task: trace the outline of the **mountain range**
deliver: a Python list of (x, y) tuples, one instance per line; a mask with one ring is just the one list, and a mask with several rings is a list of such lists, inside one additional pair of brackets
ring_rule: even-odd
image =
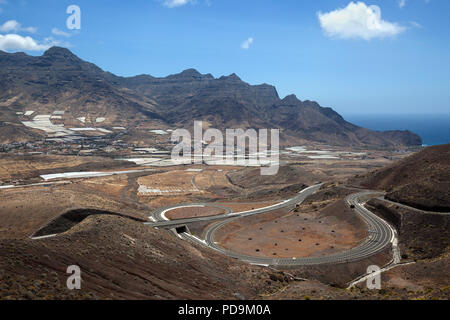
[(159, 78), (148, 75), (140, 75), (132, 77), (121, 77), (104, 71), (95, 65), (79, 58), (66, 48), (52, 47), (41, 56), (30, 56), (24, 53), (8, 53), (0, 51), (0, 143), (31, 140), (41, 133), (22, 125), (17, 116), (17, 112), (35, 111), (35, 114), (50, 114), (56, 110), (65, 110), (64, 125), (81, 125), (77, 118), (82, 117), (86, 118), (85, 126), (97, 126), (94, 120), (98, 117), (106, 118), (102, 126), (122, 126), (128, 128), (137, 128), (143, 125), (161, 128), (191, 128), (194, 120), (203, 120), (208, 126), (220, 129), (231, 128), (280, 128), (282, 144), (304, 143), (308, 141), (340, 146), (360, 146), (393, 147), (422, 145), (421, 137), (409, 131), (392, 131), (378, 132), (359, 127), (348, 122), (331, 108), (321, 107), (316, 101), (301, 101), (294, 94), (280, 99), (275, 87), (267, 84), (253, 85), (244, 82), (235, 74), (216, 78), (209, 74), (202, 74), (192, 68), (177, 74)]

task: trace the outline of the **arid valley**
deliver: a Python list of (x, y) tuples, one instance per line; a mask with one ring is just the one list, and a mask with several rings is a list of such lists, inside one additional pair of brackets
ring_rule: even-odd
[[(14, 317), (32, 310), (33, 316), (95, 317), (89, 306), (105, 318), (107, 311), (122, 318), (141, 312), (145, 317), (169, 319), (286, 319), (305, 316), (369, 316), (405, 318), (426, 306), (416, 300), (426, 300), (431, 310), (439, 314), (450, 299), (450, 33), (449, 23), (450, 1), (427, 0), (241, 1), (234, 0), (28, 1), (0, 0), (0, 308), (9, 307)], [(397, 306), (398, 316), (384, 306)]]
[[(334, 263), (290, 266), (276, 263), (276, 259), (330, 256), (357, 247), (370, 238), (366, 224), (346, 201), (347, 196), (368, 188), (386, 192), (397, 188), (395, 180), (388, 182), (391, 171), (382, 178), (376, 176), (409, 160), (408, 152), (326, 149), (341, 155), (330, 159), (310, 158), (314, 150), (323, 154), (325, 146), (286, 149), (281, 158), (283, 163), (277, 175), (264, 177), (256, 167), (204, 165), (136, 165), (127, 161), (98, 157), (27, 155), (3, 156), (1, 162), (1, 180), (16, 183), (0, 186), (1, 296), (8, 299), (88, 298), (113, 299), (419, 299), (448, 299), (448, 216), (436, 213), (435, 219), (428, 221), (427, 233), (423, 233), (423, 224), (414, 223), (430, 213), (408, 207), (400, 207), (385, 201), (372, 200), (366, 205), (398, 229), (401, 260), (395, 262), (395, 267), (382, 273), (383, 290), (367, 290), (361, 283), (349, 288), (352, 281), (363, 275), (368, 265), (389, 266), (393, 264), (392, 244), (367, 257)], [(205, 239), (209, 229), (216, 224), (226, 222), (216, 233), (215, 242), (224, 249), (246, 256), (275, 259), (273, 263), (263, 265), (228, 256), (209, 247)], [(83, 270), (83, 290), (70, 292), (65, 288), (66, 266), (76, 264)], [(320, 188), (299, 204), (281, 208), (275, 207), (304, 189), (320, 182)], [(167, 207), (163, 220), (182, 221), (180, 225), (153, 228), (154, 212)], [(268, 207), (265, 212), (235, 219), (232, 215)], [(191, 218), (215, 217), (219, 220), (182, 222)], [(398, 222), (397, 214), (407, 220), (411, 214), (411, 222)], [(449, 153), (448, 145), (433, 149)], [(71, 172), (78, 172), (80, 177), (62, 174)], [(443, 164), (442, 173), (447, 172), (448, 162)], [(434, 148), (418, 152), (426, 155)], [(219, 218), (230, 211), (232, 216)], [(141, 160), (150, 157), (140, 154)]]

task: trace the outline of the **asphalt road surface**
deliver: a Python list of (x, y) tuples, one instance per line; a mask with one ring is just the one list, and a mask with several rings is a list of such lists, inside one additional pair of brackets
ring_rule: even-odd
[[(216, 231), (231, 221), (227, 220), (216, 224), (207, 230), (206, 239), (206, 243), (212, 248), (228, 256), (254, 264), (267, 265), (301, 266), (310, 265), (340, 263), (360, 260), (372, 256), (381, 251), (393, 241), (394, 232), (388, 223), (366, 209), (361, 203), (361, 199), (378, 195), (378, 193), (363, 192), (356, 194), (350, 195), (346, 200), (349, 205), (355, 205), (354, 210), (361, 216), (368, 226), (369, 234), (368, 238), (360, 245), (351, 249), (330, 255), (315, 257), (289, 258), (269, 258), (248, 256), (230, 251), (219, 246), (215, 241), (215, 235)], [(232, 219), (233, 220), (237, 219), (240, 217)]]
[[(289, 208), (301, 203), (310, 195), (316, 192), (323, 184), (318, 184), (304, 189), (292, 198), (274, 205), (242, 212), (233, 212), (230, 208), (210, 203), (194, 203), (182, 205), (170, 206), (160, 208), (153, 212), (150, 217), (157, 221), (144, 223), (155, 227), (167, 227), (187, 224), (202, 221), (212, 221), (224, 219), (228, 222), (237, 218), (260, 214), (284, 208)], [(201, 207), (209, 206), (223, 209), (227, 212), (220, 215), (201, 217), (173, 220), (166, 220), (164, 217), (164, 212), (178, 208), (189, 207), (196, 207), (194, 206)]]
[[(156, 227), (167, 227), (188, 224), (193, 222), (223, 220), (215, 224), (207, 230), (205, 241), (184, 233), (181, 238), (188, 240), (194, 241), (217, 251), (225, 255), (253, 264), (279, 266), (301, 266), (340, 263), (355, 261), (360, 260), (375, 255), (393, 243), (395, 235), (394, 229), (385, 221), (368, 210), (362, 204), (368, 199), (381, 196), (379, 192), (366, 191), (353, 194), (347, 197), (346, 201), (349, 206), (354, 206), (353, 210), (364, 220), (368, 228), (369, 235), (363, 243), (354, 248), (333, 254), (317, 257), (285, 258), (280, 258), (258, 257), (241, 254), (224, 248), (217, 244), (215, 240), (215, 235), (218, 230), (227, 224), (238, 219), (252, 215), (261, 214), (283, 208), (289, 208), (301, 203), (310, 195), (320, 189), (321, 183), (307, 188), (303, 190), (296, 196), (290, 199), (275, 205), (248, 211), (237, 213), (233, 213), (229, 208), (221, 207), (229, 210), (225, 214), (207, 217), (202, 217), (169, 221), (162, 221), (161, 213), (172, 208), (178, 208), (184, 206), (165, 207), (154, 212), (151, 216), (159, 222), (146, 223)], [(188, 206), (218, 206), (206, 203), (185, 205)]]

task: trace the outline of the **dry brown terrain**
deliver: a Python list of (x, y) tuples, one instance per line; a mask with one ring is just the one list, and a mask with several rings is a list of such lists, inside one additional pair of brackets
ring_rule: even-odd
[[(384, 291), (374, 292), (359, 288), (345, 290), (346, 283), (361, 275), (369, 264), (386, 265), (392, 257), (391, 252), (384, 252), (370, 259), (356, 263), (331, 266), (289, 269), (281, 271), (244, 264), (178, 238), (169, 231), (152, 229), (138, 221), (147, 220), (152, 210), (163, 206), (197, 202), (211, 202), (231, 208), (235, 211), (244, 211), (272, 205), (292, 196), (306, 186), (318, 181), (331, 181), (292, 212), (280, 211), (238, 220), (219, 231), (218, 239), (233, 250), (251, 254), (283, 257), (320, 255), (352, 247), (366, 237), (366, 227), (342, 201), (345, 196), (356, 191), (333, 179), (343, 181), (355, 173), (380, 166), (389, 161), (377, 153), (378, 157), (362, 162), (324, 160), (299, 162), (281, 168), (279, 180), (259, 175), (259, 169), (251, 168), (197, 166), (157, 168), (152, 172), (127, 174), (95, 178), (70, 180), (60, 185), (5, 189), (0, 192), (0, 297), (11, 299), (75, 298), (128, 299), (213, 299), (229, 298), (288, 299), (342, 299), (449, 298), (448, 279), (439, 275), (448, 265), (448, 258), (438, 255), (432, 260), (420, 260), (415, 264), (394, 269), (382, 275), (387, 287)], [(69, 171), (102, 170), (115, 170), (116, 165), (103, 158), (54, 157), (38, 156), (38, 160), (1, 158), (4, 178), (19, 177), (31, 182), (38, 182), (37, 174)], [(65, 289), (66, 269), (69, 264), (79, 264), (82, 270), (83, 288), (79, 293)], [(224, 213), (211, 207), (171, 210), (167, 214), (171, 219)], [(141, 183), (151, 189), (168, 190), (181, 186), (195, 191), (140, 195), (138, 190)], [(57, 237), (39, 240), (29, 239), (39, 230), (64, 232)], [(188, 228), (201, 238), (208, 223), (199, 223)], [(78, 216), (77, 209), (95, 215)], [(130, 168), (130, 164), (119, 163), (118, 168)], [(292, 276), (310, 279), (306, 281), (295, 281)], [(203, 171), (185, 171), (190, 168)]]
[(404, 259), (429, 259), (437, 257), (449, 251), (450, 247), (450, 215), (426, 212), (405, 207), (392, 203), (376, 199), (372, 199), (367, 204), (368, 208), (396, 226), (399, 233), (400, 245), (401, 251)]
[[(0, 297), (8, 299), (47, 299), (51, 298), (88, 299), (210, 299), (233, 298), (237, 295), (252, 299), (266, 284), (270, 274), (270, 270), (250, 266), (216, 254), (212, 251), (194, 247), (190, 244), (175, 237), (166, 231), (154, 229), (137, 222), (125, 218), (108, 216), (91, 216), (68, 232), (58, 237), (40, 240), (0, 240)], [(82, 289), (71, 291), (66, 288), (67, 267), (74, 264), (80, 266), (82, 279)], [(276, 288), (276, 283), (271, 286)]]
[(431, 211), (450, 212), (450, 144), (430, 147), (423, 150), (385, 168), (368, 173), (353, 180), (354, 184), (359, 184), (367, 188), (384, 190), (388, 192), (386, 197), (391, 200), (412, 206), (421, 209)]
[(213, 207), (208, 207), (210, 206), (206, 207), (192, 207), (176, 208), (172, 210), (166, 212), (165, 215), (167, 218), (171, 220), (188, 218), (197, 217), (211, 216), (225, 213), (224, 209)]
[[(341, 201), (337, 201), (321, 211), (303, 212), (289, 212), (281, 210), (261, 215), (236, 220), (226, 225), (217, 232), (216, 241), (224, 247), (237, 252), (253, 256), (270, 257), (299, 257), (318, 256), (333, 253), (354, 247), (366, 238), (363, 222), (358, 221), (358, 217)], [(347, 215), (354, 219), (353, 225), (339, 218), (343, 215)]]
[(278, 203), (282, 201), (283, 200), (278, 200), (280, 201), (271, 201), (251, 202), (233, 202), (235, 203), (216, 202), (214, 203), (219, 205), (224, 206), (233, 210), (233, 212), (240, 212), (257, 209), (264, 207), (271, 206)]
[(80, 208), (104, 210), (109, 211), (127, 214), (146, 219), (146, 215), (144, 210), (139, 205), (117, 197), (109, 197), (99, 192), (80, 183), (73, 183), (66, 185), (61, 185), (50, 187), (32, 187), (20, 189), (8, 189), (0, 191), (0, 239), (9, 239), (26, 238), (32, 235), (38, 230), (60, 215), (67, 211)]
[(261, 176), (259, 168), (241, 168), (231, 171), (227, 174), (230, 182), (241, 189), (239, 193), (233, 199), (249, 199), (253, 200), (258, 199), (283, 199), (292, 195), (299, 190), (306, 186), (311, 185), (319, 181), (324, 182), (343, 182), (357, 175), (366, 174), (368, 170), (379, 169), (391, 163), (395, 160), (403, 159), (405, 154), (376, 151), (360, 150), (367, 154), (364, 159), (350, 160), (352, 159), (309, 159), (291, 155), (286, 157), (287, 163), (279, 168), (279, 172), (273, 176)]
[(439, 298), (448, 300), (450, 297), (450, 254), (449, 252), (437, 258), (418, 261), (416, 263), (399, 267), (391, 270), (383, 274), (387, 289), (401, 290), (406, 293), (410, 297), (421, 299)]
[[(65, 185), (2, 190), (0, 213), (1, 228), (0, 237), (0, 297), (9, 299), (88, 298), (166, 299), (181, 298), (220, 298), (240, 296), (251, 298), (265, 286), (269, 271), (239, 263), (205, 249), (193, 247), (164, 230), (156, 230), (132, 219), (147, 220), (148, 208), (121, 196), (120, 189), (126, 186), (127, 175), (119, 176), (88, 179)], [(65, 213), (76, 208), (90, 208), (128, 215), (134, 219), (103, 214), (87, 217), (57, 237), (31, 241), (30, 236)], [(76, 292), (66, 290), (65, 283), (67, 265), (78, 264), (83, 272), (83, 290)], [(107, 187), (104, 192), (97, 190), (103, 182)]]
[(130, 162), (118, 161), (110, 159), (97, 157), (60, 156), (53, 155), (53, 156), (38, 155), (32, 156), (20, 156), (2, 155), (0, 158), (0, 183), (8, 184), (12, 180), (28, 180), (33, 179), (39, 182), (39, 175), (51, 173), (66, 172), (101, 170), (130, 168)]
[(226, 174), (231, 171), (236, 170), (236, 168), (227, 166), (228, 167), (215, 166), (211, 167), (205, 166), (198, 172), (189, 170), (199, 168), (183, 167), (175, 167), (165, 172), (146, 177), (142, 177), (137, 180), (138, 186), (142, 188), (138, 193), (138, 198), (143, 202), (154, 207), (183, 203), (196, 202), (196, 200), (203, 200), (208, 201), (221, 199), (225, 199), (232, 195), (236, 194), (237, 188), (228, 181)]

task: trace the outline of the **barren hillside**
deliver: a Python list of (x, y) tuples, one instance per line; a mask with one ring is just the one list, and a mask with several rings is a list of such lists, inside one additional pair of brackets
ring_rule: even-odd
[(437, 146), (429, 147), (400, 161), (380, 170), (376, 170), (365, 175), (358, 177), (355, 181), (370, 189), (376, 189), (388, 191), (385, 198), (424, 210), (433, 211), (450, 212), (450, 144)]

